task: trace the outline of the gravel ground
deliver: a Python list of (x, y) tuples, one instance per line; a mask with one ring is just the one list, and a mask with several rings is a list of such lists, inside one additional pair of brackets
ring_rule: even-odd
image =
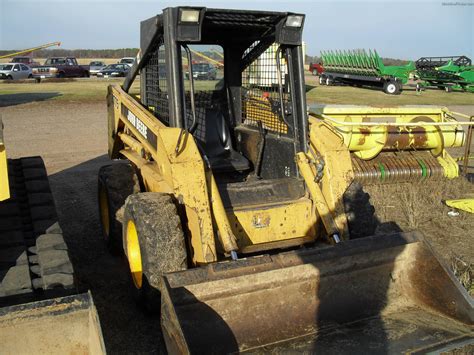
[[(106, 155), (107, 148), (106, 103), (81, 104), (64, 102), (53, 104), (42, 101), (0, 108), (0, 113), (5, 125), (5, 136), (8, 156), (12, 158), (24, 156), (39, 155), (43, 156), (49, 173), (52, 189), (56, 199), (60, 221), (70, 250), (79, 284), (82, 288), (91, 290), (99, 313), (106, 346), (109, 353), (164, 353), (164, 347), (158, 318), (145, 316), (135, 305), (129, 291), (126, 263), (120, 258), (110, 256), (100, 238), (100, 230), (96, 199), (96, 180), (99, 167), (109, 161)], [(460, 106), (453, 109), (470, 114), (474, 114), (474, 106)], [(449, 247), (446, 242), (441, 244), (443, 248)]]

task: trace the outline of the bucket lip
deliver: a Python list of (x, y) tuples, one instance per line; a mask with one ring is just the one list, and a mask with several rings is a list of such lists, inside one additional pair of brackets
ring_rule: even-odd
[(244, 274), (254, 274), (272, 270), (298, 266), (305, 264), (315, 264), (330, 260), (337, 258), (354, 256), (360, 254), (403, 247), (410, 244), (421, 243), (424, 239), (423, 235), (417, 231), (411, 232), (404, 232), (382, 235), (377, 235), (348, 241), (332, 246), (317, 246), (309, 248), (282, 252), (275, 254), (264, 254), (240, 259), (233, 261), (223, 261), (201, 266), (197, 268), (174, 272), (163, 275), (164, 284), (171, 288), (175, 288), (184, 287), (205, 282), (218, 280), (241, 276)]
[(6, 320), (12, 317), (16, 319), (23, 318), (31, 318), (31, 311), (34, 310), (37, 317), (39, 317), (47, 313), (50, 315), (59, 315), (73, 312), (86, 310), (89, 311), (94, 304), (92, 296), (90, 291), (86, 292), (87, 293), (74, 294), (61, 297), (14, 305), (0, 308), (0, 319), (3, 318)]

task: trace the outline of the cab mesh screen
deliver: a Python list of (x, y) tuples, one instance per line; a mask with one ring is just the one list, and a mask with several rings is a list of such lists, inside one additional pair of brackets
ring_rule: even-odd
[(161, 43), (153, 54), (145, 67), (144, 74), (142, 80), (145, 80), (145, 101), (149, 109), (154, 112), (155, 116), (168, 126), (170, 121), (169, 116), (169, 107), (165, 60), (165, 47), (163, 43)]
[[(288, 128), (281, 118), (280, 105), (280, 96), (278, 90), (277, 63), (276, 56), (278, 45), (273, 43), (268, 49), (255, 59), (250, 64), (242, 73), (242, 123), (253, 126), (258, 126), (258, 122), (261, 122), (263, 127), (269, 131), (276, 132), (284, 134), (288, 133)], [(290, 97), (286, 83), (285, 77), (288, 72), (285, 58), (281, 58), (280, 61), (283, 91), (283, 101), (284, 107), (288, 107), (290, 102)], [(242, 57), (251, 56), (251, 51), (260, 43), (256, 40), (244, 53)]]

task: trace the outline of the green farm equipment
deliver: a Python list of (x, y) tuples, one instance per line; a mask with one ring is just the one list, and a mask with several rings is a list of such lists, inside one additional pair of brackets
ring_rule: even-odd
[(421, 82), (417, 85), (424, 87), (431, 86), (435, 86), (448, 92), (455, 90), (460, 90), (474, 92), (474, 67), (470, 58), (463, 56), (455, 56), (451, 57), (423, 57), (416, 61), (416, 76)]
[(320, 77), (320, 84), (330, 85), (333, 83), (340, 83), (357, 86), (366, 86), (382, 88), (385, 93), (395, 95), (401, 92), (403, 84), (406, 84), (410, 75), (415, 69), (414, 63), (410, 61), (407, 65), (397, 66), (385, 66), (381, 58), (376, 51), (355, 50), (341, 51), (328, 51), (320, 52), (325, 70), (324, 74)]

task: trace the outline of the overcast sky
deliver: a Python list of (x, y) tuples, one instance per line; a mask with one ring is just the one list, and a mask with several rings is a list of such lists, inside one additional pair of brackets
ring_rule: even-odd
[(144, 1), (122, 0), (90, 1), (52, 0), (0, 0), (0, 49), (21, 49), (55, 41), (62, 41), (62, 47), (67, 49), (88, 48), (96, 49), (134, 47), (139, 47), (139, 22), (159, 13), (165, 7), (183, 5), (197, 5), (210, 7), (252, 9), (301, 12), (306, 14), (304, 37), (309, 55), (319, 55), (320, 51), (326, 49), (341, 49), (368, 48), (375, 49), (384, 57), (415, 59), (422, 56), (468, 55), (474, 59), (474, 0), (447, 1), (449, 0), (412, 2), (408, 1), (335, 1), (331, 2), (266, 0), (244, 1), (170, 1), (148, 0)]

